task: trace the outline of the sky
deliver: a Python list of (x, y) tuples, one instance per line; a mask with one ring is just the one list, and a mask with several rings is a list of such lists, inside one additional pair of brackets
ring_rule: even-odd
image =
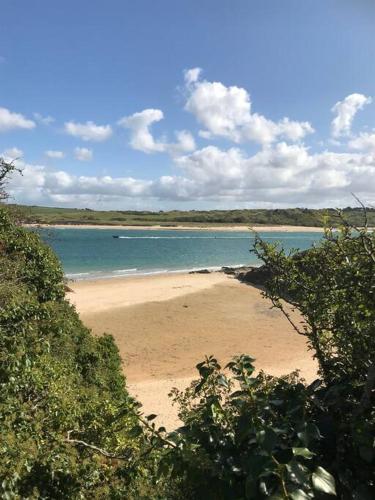
[(12, 202), (35, 205), (105, 209), (142, 210), (301, 207), (338, 207), (356, 204), (352, 192), (367, 204), (375, 204), (375, 0), (89, 0), (54, 2), (47, 0), (2, 0), (0, 7), (2, 26), (0, 33), (0, 156), (22, 168), (23, 175), (14, 174), (8, 186)]

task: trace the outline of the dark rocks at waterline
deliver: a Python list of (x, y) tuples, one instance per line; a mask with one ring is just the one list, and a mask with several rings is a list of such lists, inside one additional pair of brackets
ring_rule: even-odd
[(270, 270), (264, 264), (263, 266), (250, 268), (249, 270), (240, 272), (236, 275), (236, 278), (241, 281), (244, 282), (259, 286), (264, 286), (271, 277)]
[(207, 269), (202, 269), (198, 270), (190, 271), (189, 274), (209, 274), (213, 271), (211, 271)]
[(250, 266), (232, 267), (224, 267), (220, 270), (226, 274), (231, 275), (240, 281), (257, 285), (263, 286), (270, 277), (270, 273), (266, 266), (264, 265), (259, 267)]
[(239, 280), (239, 281), (259, 286), (264, 286), (266, 282), (270, 277), (270, 272), (267, 267), (264, 265), (259, 267), (249, 266), (231, 267), (227, 266), (223, 266), (220, 270), (216, 271), (211, 271), (208, 269), (204, 269), (192, 271), (188, 274), (209, 274), (212, 272), (221, 272), (234, 277), (234, 278)]
[(237, 277), (238, 273), (243, 272), (249, 271), (253, 267), (247, 266), (231, 267), (225, 266), (220, 269), (214, 270), (205, 268), (201, 269), (195, 270), (190, 271), (189, 274), (209, 274), (218, 272), (223, 273)]

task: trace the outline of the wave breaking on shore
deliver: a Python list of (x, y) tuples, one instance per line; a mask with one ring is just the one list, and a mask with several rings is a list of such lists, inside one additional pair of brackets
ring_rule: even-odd
[[(237, 264), (225, 266), (218, 266), (198, 267), (175, 269), (136, 269), (138, 268), (110, 270), (69, 273), (66, 274), (66, 278), (73, 281), (105, 279), (149, 276), (164, 274), (178, 274), (199, 273), (224, 272), (225, 269), (240, 269), (247, 266), (242, 263), (241, 264)], [(260, 265), (252, 264), (251, 267), (257, 267)]]

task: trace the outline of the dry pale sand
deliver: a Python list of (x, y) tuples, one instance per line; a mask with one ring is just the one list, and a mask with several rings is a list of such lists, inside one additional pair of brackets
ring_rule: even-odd
[(282, 375), (299, 368), (306, 380), (312, 380), (316, 374), (316, 365), (306, 347), (305, 339), (294, 332), (291, 326), (279, 311), (270, 308), (269, 302), (263, 298), (257, 288), (243, 284), (221, 273), (205, 274), (168, 275), (148, 277), (75, 282), (71, 286), (75, 292), (68, 295), (79, 311), (84, 322), (97, 334), (107, 332), (114, 336), (122, 357), (130, 391), (143, 403), (145, 412), (159, 414), (159, 423), (170, 429), (178, 424), (177, 409), (171, 405), (168, 394), (173, 385), (181, 389), (187, 386), (196, 375), (195, 365), (207, 355), (214, 354), (223, 365), (235, 354), (247, 353), (256, 358), (256, 366), (274, 375)]
[(65, 228), (90, 229), (110, 229), (115, 232), (116, 228), (124, 230), (171, 230), (182, 231), (186, 230), (197, 231), (247, 231), (270, 232), (323, 232), (324, 228), (305, 226), (291, 226), (287, 225), (271, 226), (262, 226), (230, 225), (216, 226), (212, 225), (192, 226), (185, 226), (181, 225), (173, 226), (160, 226), (162, 225), (144, 226), (108, 225), (73, 224), (23, 224), (27, 227)]

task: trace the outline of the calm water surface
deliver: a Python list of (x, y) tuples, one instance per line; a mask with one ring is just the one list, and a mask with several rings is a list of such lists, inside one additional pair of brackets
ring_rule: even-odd
[[(255, 265), (260, 263), (254, 254), (250, 252), (254, 242), (254, 235), (247, 232), (150, 230), (92, 229), (49, 228), (39, 230), (44, 240), (51, 245), (59, 257), (68, 277), (76, 279), (90, 279), (94, 278), (175, 272), (200, 268), (215, 268), (227, 265), (231, 266), (248, 264)], [(307, 249), (322, 238), (320, 233), (297, 232), (299, 233), (260, 232), (263, 239), (269, 242), (279, 242), (286, 250), (295, 249)], [(120, 237), (113, 239), (113, 234)]]

